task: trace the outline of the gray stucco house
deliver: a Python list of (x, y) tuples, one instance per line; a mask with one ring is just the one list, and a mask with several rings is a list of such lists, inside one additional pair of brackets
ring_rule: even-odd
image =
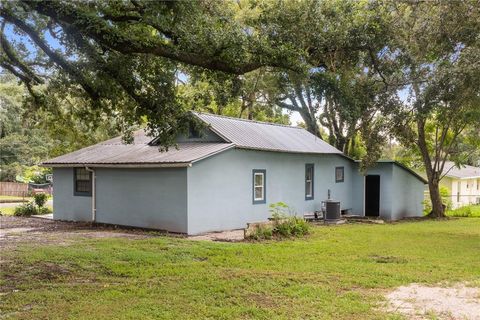
[(391, 220), (422, 215), (423, 190), (425, 181), (415, 173), (393, 161), (381, 161), (364, 176), (359, 173), (358, 163), (343, 155), (340, 151), (301, 128), (200, 113), (193, 113), (208, 126), (201, 135), (193, 132), (188, 136), (177, 137), (178, 147), (161, 153), (153, 140), (138, 130), (134, 136), (134, 143), (126, 145), (116, 138), (47, 161), (42, 165), (53, 167), (54, 183), (54, 219), (105, 223), (158, 229), (189, 234), (244, 228), (248, 222), (265, 221), (269, 216), (269, 204), (282, 201), (288, 204), (300, 215), (319, 210), (322, 201), (327, 199), (329, 193), (333, 200), (340, 201), (342, 210), (353, 214), (378, 216)]

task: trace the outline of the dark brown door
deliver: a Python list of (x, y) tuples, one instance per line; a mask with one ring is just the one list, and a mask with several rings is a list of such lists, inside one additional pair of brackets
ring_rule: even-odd
[(380, 176), (378, 175), (366, 175), (365, 192), (365, 216), (380, 216)]

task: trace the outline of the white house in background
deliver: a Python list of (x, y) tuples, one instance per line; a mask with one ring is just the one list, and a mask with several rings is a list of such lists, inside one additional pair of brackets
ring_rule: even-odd
[(453, 162), (447, 162), (445, 165), (445, 176), (441, 181), (441, 185), (447, 187), (449, 191), (451, 203), (453, 208), (457, 208), (468, 205), (475, 204), (480, 204), (480, 167), (476, 167), (467, 165), (457, 168)]

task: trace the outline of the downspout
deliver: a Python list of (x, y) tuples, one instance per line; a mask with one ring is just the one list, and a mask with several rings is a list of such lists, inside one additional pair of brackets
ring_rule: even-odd
[(86, 170), (92, 173), (92, 222), (96, 222), (96, 177), (95, 170), (92, 169), (88, 167), (85, 167)]

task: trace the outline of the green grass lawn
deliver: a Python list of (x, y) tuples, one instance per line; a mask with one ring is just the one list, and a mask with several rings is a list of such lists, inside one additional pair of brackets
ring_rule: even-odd
[(10, 261), (1, 268), (0, 292), (0, 312), (21, 319), (304, 319), (400, 319), (398, 315), (382, 313), (378, 307), (384, 302), (383, 294), (392, 288), (414, 282), (427, 283), (467, 281), (480, 286), (480, 218), (460, 219), (445, 221), (407, 222), (381, 225), (352, 224), (335, 227), (315, 227), (312, 234), (305, 239), (258, 243), (235, 243), (199, 242), (163, 236), (144, 239), (107, 238), (103, 239), (78, 239), (75, 244), (52, 246), (29, 244), (4, 253), (3, 258)]
[[(0, 209), (0, 213), (5, 216), (12, 216), (14, 214), (15, 208), (14, 206), (10, 207), (1, 207)], [(46, 206), (50, 211), (51, 212), (53, 211), (53, 207), (51, 206)]]
[(10, 216), (14, 214), (15, 207), (11, 206), (13, 207), (4, 207), (0, 208), (0, 213), (4, 216)]
[(28, 201), (32, 199), (31, 197), (24, 197), (14, 196), (4, 195), (0, 195), (0, 202), (1, 200), (18, 201)]

